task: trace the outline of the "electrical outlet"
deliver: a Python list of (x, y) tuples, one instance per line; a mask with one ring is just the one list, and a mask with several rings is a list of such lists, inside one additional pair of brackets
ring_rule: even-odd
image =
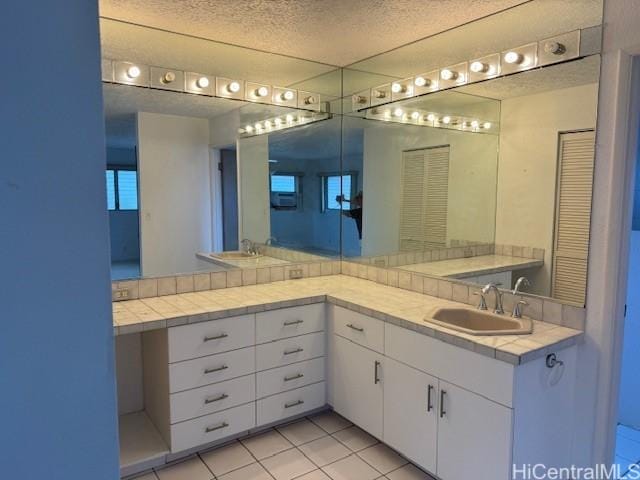
[(374, 261), (374, 266), (379, 267), (386, 267), (386, 261), (383, 259), (377, 259), (375, 260)]
[(114, 290), (112, 295), (114, 300), (118, 301), (119, 300), (125, 300), (129, 299), (129, 289), (123, 288), (119, 289)]
[(299, 279), (303, 278), (303, 269), (292, 269), (290, 270), (289, 271), (289, 278), (292, 279)]

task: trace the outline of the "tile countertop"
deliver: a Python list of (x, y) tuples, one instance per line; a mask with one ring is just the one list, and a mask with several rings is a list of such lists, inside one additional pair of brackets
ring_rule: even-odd
[(438, 306), (458, 306), (462, 304), (345, 275), (334, 275), (253, 285), (117, 302), (113, 302), (114, 334), (119, 335), (175, 326), (269, 310), (326, 301), (438, 339), (447, 343), (516, 365), (530, 361), (557, 350), (571, 346), (581, 341), (584, 332), (549, 323), (534, 321), (534, 331), (531, 335), (514, 336), (475, 336), (462, 333), (424, 321), (425, 314)]
[(426, 274), (440, 277), (457, 278), (461, 279), (467, 277), (542, 266), (545, 263), (541, 260), (519, 257), (499, 255), (483, 255), (479, 256), (437, 261), (399, 266), (395, 268), (413, 272)]

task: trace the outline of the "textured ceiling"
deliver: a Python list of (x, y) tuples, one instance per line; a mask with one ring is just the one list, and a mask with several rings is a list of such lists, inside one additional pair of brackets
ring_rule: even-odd
[(182, 0), (100, 0), (100, 15), (107, 17), (232, 44), (342, 66), (346, 65), (408, 43), (446, 30), (525, 2), (520, 0)]

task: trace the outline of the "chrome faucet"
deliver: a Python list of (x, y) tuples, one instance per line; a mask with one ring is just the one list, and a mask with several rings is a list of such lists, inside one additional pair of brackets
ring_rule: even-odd
[(244, 250), (247, 254), (254, 255), (255, 253), (255, 247), (252, 241), (246, 238), (245, 238), (241, 240), (241, 245)]
[[(522, 307), (528, 305), (521, 295), (519, 300), (514, 304), (511, 316), (514, 318), (522, 318)], [(526, 287), (531, 286), (531, 282), (525, 277), (523, 276), (518, 278), (512, 291), (513, 295), (519, 295), (522, 285)]]
[(482, 287), (482, 293), (486, 295), (487, 294), (492, 291), (494, 291), (495, 297), (495, 306), (494, 313), (499, 314), (504, 314), (502, 299), (502, 294), (498, 288), (498, 284), (492, 282)]
[(269, 245), (269, 246), (273, 244), (273, 242), (275, 242), (278, 240), (274, 237), (270, 237), (266, 239), (265, 244), (265, 245)]

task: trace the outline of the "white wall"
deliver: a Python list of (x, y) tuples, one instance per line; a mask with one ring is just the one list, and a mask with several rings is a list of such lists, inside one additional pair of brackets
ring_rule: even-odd
[(623, 352), (619, 408), (619, 422), (635, 428), (640, 428), (640, 376), (637, 371), (640, 366), (640, 282), (637, 282), (640, 278), (640, 231), (633, 231), (631, 239), (628, 277), (627, 306), (627, 316), (625, 320)]
[(597, 84), (592, 84), (503, 100), (501, 106), (500, 152), (499, 157), (496, 223), (496, 244), (527, 246), (545, 249), (545, 265), (528, 273), (533, 286), (528, 290), (549, 297), (550, 291), (558, 151), (558, 133), (564, 131), (595, 128), (597, 103)]
[(111, 312), (108, 227), (105, 186), (105, 146), (96, 1), (77, 0), (60, 1), (5, 2), (0, 17), (0, 54), (12, 71), (1, 78), (3, 97), (0, 103), (0, 207), (2, 222), (0, 229), (0, 263), (2, 267), (0, 341), (0, 409), (3, 413), (0, 454), (1, 478), (12, 479), (82, 480), (89, 476), (96, 480), (113, 480), (119, 477), (113, 334)]
[(402, 162), (402, 151), (451, 144), (450, 157), (447, 239), (484, 241), (493, 242), (495, 223), (495, 188), (498, 138), (492, 135), (465, 133), (451, 130), (406, 126), (397, 126), (386, 123), (379, 125), (371, 125), (364, 129), (364, 142), (363, 177), (364, 193), (362, 255), (382, 255), (399, 251), (399, 226)]
[(268, 135), (260, 135), (237, 140), (237, 157), (239, 177), (238, 210), (240, 214), (240, 230), (239, 241), (245, 238), (258, 242), (265, 242), (271, 235), (270, 220), (269, 169), (269, 158)]
[(141, 265), (142, 276), (154, 276), (197, 271), (201, 266), (195, 256), (196, 252), (212, 252), (212, 210), (209, 147), (209, 122), (205, 119), (146, 113), (138, 113), (138, 145)]

